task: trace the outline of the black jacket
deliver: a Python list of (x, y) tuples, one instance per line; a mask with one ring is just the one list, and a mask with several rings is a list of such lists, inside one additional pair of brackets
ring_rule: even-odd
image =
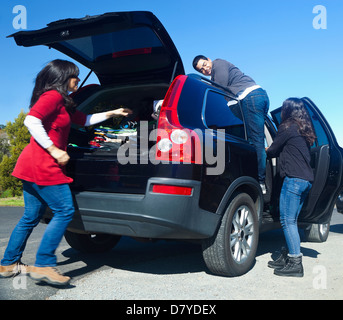
[(280, 157), (280, 176), (283, 177), (287, 176), (293, 178), (300, 178), (313, 183), (314, 177), (313, 171), (310, 165), (311, 157), (310, 152), (310, 148), (304, 137), (299, 134), (297, 124), (294, 123), (286, 129), (284, 125), (280, 124), (278, 132), (272, 144), (267, 151), (267, 156), (270, 158)]

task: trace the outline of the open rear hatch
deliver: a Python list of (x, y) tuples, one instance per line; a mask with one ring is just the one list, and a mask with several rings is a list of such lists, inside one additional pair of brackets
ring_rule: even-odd
[(183, 64), (175, 46), (167, 32), (161, 23), (151, 12), (141, 11), (131, 12), (107, 13), (96, 16), (89, 16), (79, 19), (65, 19), (50, 23), (45, 28), (34, 31), (20, 31), (9, 36), (14, 38), (18, 45), (27, 47), (39, 45), (45, 45), (66, 54), (91, 70), (97, 75), (101, 84), (118, 84), (149, 81), (170, 83), (178, 74), (184, 74)]

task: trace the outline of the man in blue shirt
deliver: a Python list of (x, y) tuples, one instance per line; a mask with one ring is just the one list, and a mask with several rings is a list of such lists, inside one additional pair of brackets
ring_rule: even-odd
[(258, 169), (258, 178), (263, 193), (266, 193), (265, 181), (266, 161), (266, 157), (264, 141), (264, 121), (269, 109), (269, 99), (267, 93), (250, 77), (244, 74), (241, 70), (231, 63), (225, 60), (220, 59), (212, 60), (202, 55), (199, 55), (194, 58), (193, 63), (194, 69), (206, 76), (210, 76), (211, 80), (226, 88), (235, 95), (237, 96), (241, 103), (242, 109), (247, 127), (248, 140), (255, 148), (257, 153)]

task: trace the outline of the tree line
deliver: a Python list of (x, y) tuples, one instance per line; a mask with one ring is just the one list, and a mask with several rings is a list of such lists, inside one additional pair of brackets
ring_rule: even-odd
[(24, 120), (27, 114), (22, 111), (13, 122), (7, 122), (6, 126), (4, 125), (0, 125), (0, 194), (2, 197), (5, 193), (8, 196), (18, 196), (22, 194), (22, 184), (20, 180), (12, 176), (11, 174), (19, 156), (22, 151), (29, 142), (31, 136), (28, 130), (24, 124)]

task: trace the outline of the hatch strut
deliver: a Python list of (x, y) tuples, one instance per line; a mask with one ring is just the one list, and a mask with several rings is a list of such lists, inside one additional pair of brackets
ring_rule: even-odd
[(173, 82), (175, 75), (178, 64), (178, 61), (176, 61), (174, 67), (172, 75), (170, 82), (171, 84)]
[(84, 80), (81, 85), (80, 85), (78, 90), (80, 90), (83, 86), (85, 82), (86, 82), (93, 71), (94, 70), (90, 70), (90, 71)]

